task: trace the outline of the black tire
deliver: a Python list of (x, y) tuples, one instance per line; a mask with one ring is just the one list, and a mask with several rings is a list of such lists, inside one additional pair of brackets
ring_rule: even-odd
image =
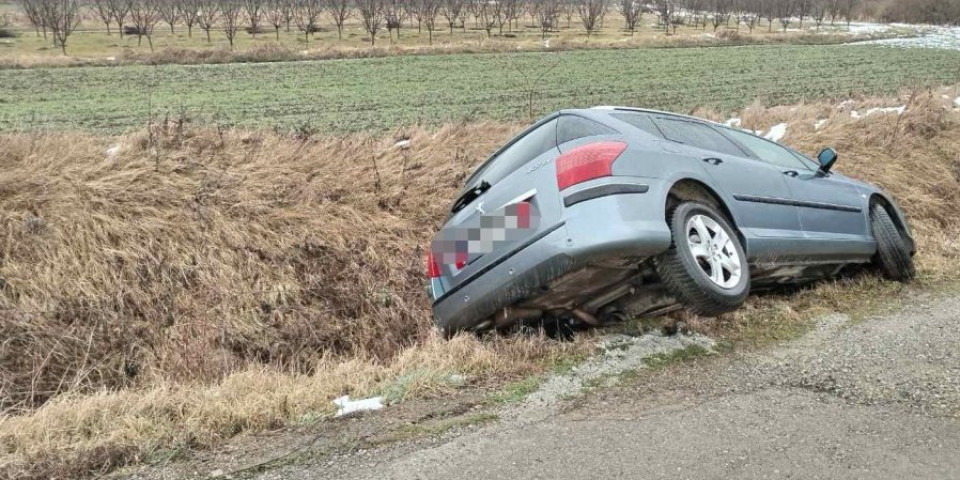
[(880, 269), (885, 277), (896, 281), (905, 282), (914, 278), (916, 272), (910, 250), (909, 244), (884, 207), (880, 205), (873, 205), (870, 214), (872, 232), (877, 244), (877, 254), (874, 262)]
[[(711, 206), (696, 202), (684, 202), (668, 213), (668, 223), (672, 236), (671, 248), (655, 259), (656, 269), (667, 290), (692, 312), (704, 316), (715, 316), (737, 309), (744, 301), (749, 293), (750, 285), (749, 267), (747, 263), (746, 256), (735, 230), (724, 216)], [(740, 280), (730, 288), (724, 288), (712, 281), (693, 254), (688, 243), (687, 222), (696, 215), (707, 216), (719, 225), (725, 231), (737, 253), (741, 269)]]

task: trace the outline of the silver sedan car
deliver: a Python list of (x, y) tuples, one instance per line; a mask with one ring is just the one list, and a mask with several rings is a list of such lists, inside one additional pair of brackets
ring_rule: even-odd
[(552, 319), (594, 325), (683, 306), (700, 315), (713, 316), (738, 308), (751, 290), (780, 284), (806, 282), (834, 275), (849, 265), (873, 263), (889, 278), (905, 281), (914, 277), (914, 243), (905, 215), (886, 192), (832, 170), (838, 154), (828, 147), (814, 160), (773, 141), (697, 118), (662, 112), (618, 107), (600, 107), (592, 109), (559, 111), (544, 118), (507, 143), (476, 169), (451, 207), (449, 217), (432, 242), (427, 264), (435, 321), (446, 332), (508, 328), (518, 323)]

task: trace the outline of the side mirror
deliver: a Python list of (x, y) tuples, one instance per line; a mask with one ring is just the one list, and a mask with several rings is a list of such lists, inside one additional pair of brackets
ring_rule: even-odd
[(833, 148), (827, 147), (822, 150), (818, 155), (818, 160), (820, 164), (820, 171), (824, 173), (828, 173), (838, 158), (838, 154)]

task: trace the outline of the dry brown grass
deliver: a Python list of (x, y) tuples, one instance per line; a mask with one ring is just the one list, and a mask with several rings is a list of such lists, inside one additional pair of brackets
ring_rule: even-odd
[[(452, 387), (442, 380), (455, 371), (478, 382), (491, 375), (513, 377), (542, 369), (549, 359), (590, 348), (587, 341), (564, 346), (537, 338), (440, 341), (433, 334), (423, 282), (423, 248), (469, 168), (522, 126), (494, 124), (452, 125), (431, 131), (416, 129), (384, 137), (294, 138), (266, 132), (191, 130), (172, 124), (118, 138), (76, 134), (0, 134), (0, 356), (0, 397), (5, 408), (21, 409), (0, 417), (0, 476), (75, 476), (137, 461), (159, 449), (210, 446), (242, 431), (266, 429), (330, 412), (330, 398), (342, 393), (369, 394), (392, 388), (401, 376), (410, 396), (446, 394)], [(922, 92), (895, 99), (857, 99), (854, 109), (908, 104), (905, 115), (878, 114), (856, 120), (835, 105), (821, 103), (769, 108), (756, 104), (741, 114), (747, 128), (764, 129), (785, 120), (790, 126), (785, 141), (809, 153), (828, 143), (841, 151), (840, 171), (887, 187), (908, 212), (919, 244), (918, 262), (923, 280), (956, 278), (952, 266), (960, 256), (956, 207), (960, 199), (960, 116), (938, 93)], [(843, 284), (827, 284), (793, 302), (754, 299), (733, 323), (755, 311), (778, 311), (772, 318), (792, 318), (812, 309), (844, 307)], [(411, 150), (395, 148), (396, 139), (411, 137)], [(812, 124), (821, 117), (829, 121), (817, 132)], [(726, 119), (717, 112), (699, 112), (720, 121)], [(874, 280), (860, 280), (864, 285), (886, 287)]]
[(0, 141), (0, 219), (3, 251), (0, 337), (8, 339), (2, 359), (4, 404), (36, 405), (60, 391), (127, 386), (160, 380), (210, 381), (254, 362), (287, 371), (308, 372), (323, 355), (385, 359), (427, 337), (431, 327), (423, 277), (423, 248), (468, 169), (519, 127), (506, 125), (475, 125), (411, 132), (414, 149), (410, 154), (393, 147), (394, 138), (353, 137), (301, 140), (260, 132), (184, 132), (159, 126), (149, 133), (111, 139), (73, 134), (4, 135)]
[(485, 38), (479, 34), (447, 43), (415, 45), (388, 44), (372, 46), (352, 46), (327, 43), (296, 48), (280, 44), (260, 44), (247, 49), (180, 47), (170, 47), (152, 51), (124, 50), (112, 57), (57, 56), (24, 54), (13, 57), (0, 58), (0, 69), (94, 66), (111, 66), (133, 64), (155, 65), (164, 64), (214, 64), (327, 60), (389, 57), (394, 56), (481, 53), (506, 53), (522, 51), (540, 51), (544, 52), (578, 50), (609, 49), (706, 47), (779, 44), (802, 45), (830, 45), (884, 37), (880, 35), (864, 36), (852, 36), (848, 34), (822, 34), (804, 33), (777, 35), (771, 34), (753, 34), (722, 30), (719, 34), (695, 33), (683, 35), (669, 35), (628, 37), (620, 36), (600, 39), (572, 38), (552, 38), (546, 43), (538, 39), (522, 41), (508, 38)]

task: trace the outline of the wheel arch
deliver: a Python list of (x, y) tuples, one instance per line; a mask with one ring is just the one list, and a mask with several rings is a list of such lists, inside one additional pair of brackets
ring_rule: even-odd
[(690, 177), (684, 177), (674, 181), (667, 190), (663, 200), (664, 212), (667, 216), (674, 206), (671, 202), (684, 201), (700, 201), (710, 204), (719, 210), (732, 225), (745, 251), (747, 247), (746, 240), (738, 225), (736, 218), (727, 204), (716, 190), (702, 180)]
[(885, 209), (893, 221), (899, 231), (909, 240), (911, 247), (911, 254), (915, 253), (916, 248), (912, 233), (904, 214), (896, 203), (887, 195), (881, 192), (875, 192), (870, 195), (868, 202), (868, 208), (871, 209), (876, 205)]

